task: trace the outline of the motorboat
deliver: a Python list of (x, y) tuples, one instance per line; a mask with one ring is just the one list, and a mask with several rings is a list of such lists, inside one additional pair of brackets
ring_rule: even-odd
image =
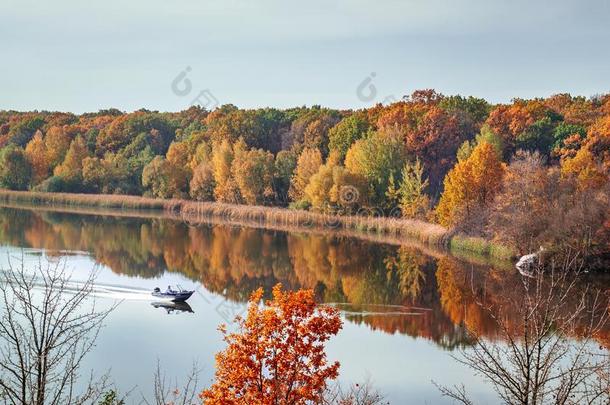
[(170, 287), (169, 285), (166, 291), (162, 291), (157, 287), (152, 291), (152, 296), (160, 300), (175, 302), (184, 302), (190, 298), (194, 291), (183, 290), (179, 285), (176, 290)]

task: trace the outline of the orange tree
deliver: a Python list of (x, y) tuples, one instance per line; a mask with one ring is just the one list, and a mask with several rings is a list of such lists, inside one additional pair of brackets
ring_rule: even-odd
[(475, 217), (482, 215), (482, 211), (492, 202), (496, 192), (500, 189), (505, 169), (494, 147), (489, 143), (485, 141), (477, 146), (466, 160), (458, 162), (445, 178), (444, 183), (444, 191), (435, 212), (441, 224), (448, 227), (457, 226), (467, 223)]
[(224, 324), (220, 328), (228, 347), (216, 355), (217, 364), (214, 384), (200, 394), (205, 404), (296, 404), (320, 403), (329, 380), (335, 379), (338, 375), (339, 363), (328, 363), (325, 351), (325, 342), (340, 330), (342, 322), (336, 309), (316, 306), (313, 290), (302, 290), (295, 292), (283, 292), (280, 283), (273, 288), (273, 299), (264, 307), (258, 306), (264, 292), (260, 288), (252, 294), (246, 318), (237, 317), (238, 332), (228, 333)]

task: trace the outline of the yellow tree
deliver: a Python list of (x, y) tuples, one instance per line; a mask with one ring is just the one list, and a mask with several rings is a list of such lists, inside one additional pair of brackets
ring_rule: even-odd
[(68, 180), (73, 180), (81, 176), (81, 174), (83, 167), (83, 161), (88, 155), (88, 151), (85, 143), (81, 137), (77, 136), (71, 144), (61, 165), (57, 166), (54, 171), (54, 175), (62, 177)]
[(406, 163), (402, 172), (402, 181), (398, 191), (400, 208), (403, 216), (409, 218), (415, 218), (424, 219), (429, 212), (430, 204), (430, 200), (425, 191), (429, 184), (428, 179), (423, 176), (424, 168), (419, 159), (414, 163)]
[(49, 162), (51, 169), (61, 164), (69, 147), (71, 142), (70, 137), (66, 130), (62, 127), (54, 126), (49, 128), (45, 135), (44, 140), (46, 146), (47, 160)]
[(567, 178), (572, 177), (578, 180), (578, 186), (581, 190), (588, 189), (599, 189), (609, 181), (607, 175), (604, 171), (602, 165), (597, 162), (594, 156), (588, 148), (581, 148), (574, 157), (569, 157), (563, 160), (561, 164), (561, 174), (563, 178)]
[(186, 189), (192, 177), (193, 173), (189, 165), (191, 158), (189, 149), (189, 145), (185, 142), (173, 142), (170, 146), (166, 155), (166, 158), (169, 165), (169, 169), (172, 173), (172, 176), (179, 190), (175, 190), (179, 193), (186, 193)]
[(298, 159), (296, 168), (293, 176), (291, 182), (289, 193), (290, 198), (294, 201), (302, 200), (305, 195), (305, 190), (312, 176), (317, 173), (323, 162), (321, 153), (318, 149), (312, 148), (305, 148)]
[(205, 141), (201, 141), (197, 145), (189, 163), (189, 167), (194, 172), (196, 167), (203, 163), (211, 163), (211, 149), (209, 144)]
[(437, 217), (440, 223), (445, 226), (457, 226), (469, 221), (482, 212), (481, 209), (486, 207), (490, 204), (501, 185), (504, 173), (504, 167), (494, 147), (489, 142), (481, 142), (467, 159), (458, 162), (445, 178), (444, 183), (444, 190), (436, 210)]
[(359, 208), (368, 205), (368, 183), (363, 177), (352, 173), (339, 164), (337, 158), (341, 156), (331, 153), (327, 163), (321, 166), (316, 174), (311, 177), (309, 182), (305, 189), (305, 197), (311, 203), (314, 210), (329, 213), (350, 214), (355, 212)]
[[(231, 174), (231, 168), (234, 157), (234, 149), (229, 141), (226, 139), (220, 142), (215, 142), (212, 149), (212, 161), (215, 183), (214, 194), (216, 201), (231, 203), (237, 203), (241, 201), (238, 188)], [(243, 146), (238, 146), (238, 150)]]
[(248, 151), (240, 151), (236, 153), (232, 165), (232, 175), (246, 204), (253, 205), (260, 205), (273, 200), (274, 194), (272, 185), (274, 166), (274, 158), (272, 154), (261, 149), (253, 149)]
[(27, 145), (25, 151), (26, 157), (32, 167), (33, 173), (33, 184), (38, 184), (48, 176), (49, 172), (49, 163), (47, 159), (47, 149), (43, 139), (42, 133), (38, 130), (32, 139)]

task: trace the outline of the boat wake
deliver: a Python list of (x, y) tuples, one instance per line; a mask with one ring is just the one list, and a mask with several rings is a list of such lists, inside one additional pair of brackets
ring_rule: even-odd
[[(153, 301), (156, 299), (152, 295), (149, 289), (140, 288), (107, 284), (100, 284), (96, 283), (91, 286), (91, 297), (103, 298), (120, 301)], [(68, 281), (64, 287), (64, 291), (68, 294), (77, 292), (83, 287), (84, 283), (76, 281)], [(43, 290), (45, 287), (43, 283), (37, 280), (34, 285), (34, 290)]]
[(94, 284), (92, 288), (92, 294), (96, 297), (118, 300), (141, 301), (154, 301), (155, 297), (152, 296), (151, 291), (147, 289), (106, 284)]

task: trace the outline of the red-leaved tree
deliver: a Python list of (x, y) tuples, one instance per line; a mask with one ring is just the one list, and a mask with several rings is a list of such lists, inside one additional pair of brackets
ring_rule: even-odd
[(339, 362), (329, 363), (326, 357), (325, 342), (340, 330), (342, 322), (336, 309), (317, 305), (312, 290), (303, 290), (295, 292), (283, 292), (279, 284), (273, 288), (273, 299), (263, 307), (259, 305), (263, 292), (260, 288), (252, 294), (246, 318), (237, 317), (238, 332), (228, 333), (224, 324), (220, 328), (228, 345), (225, 350), (217, 354), (216, 380), (210, 388), (203, 391), (200, 396), (206, 404), (296, 404), (320, 403), (329, 381), (338, 377)]

